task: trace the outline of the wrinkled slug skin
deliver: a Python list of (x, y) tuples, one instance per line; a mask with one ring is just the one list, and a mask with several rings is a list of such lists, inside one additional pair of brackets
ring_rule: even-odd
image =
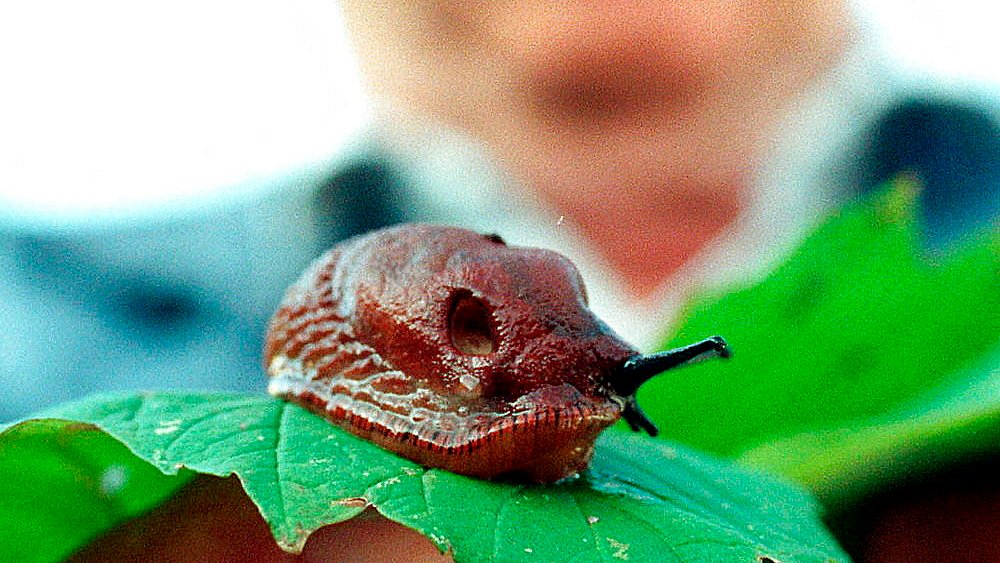
[(420, 464), (482, 478), (511, 478), (548, 483), (574, 474), (587, 467), (597, 435), (622, 416), (623, 402), (607, 383), (615, 368), (637, 353), (589, 311), (581, 278), (569, 260), (552, 251), (508, 246), (498, 237), (455, 228), (411, 224), (388, 228), (342, 242), (314, 262), (286, 294), (269, 327), (264, 353), (270, 393), (308, 408), (349, 431)]

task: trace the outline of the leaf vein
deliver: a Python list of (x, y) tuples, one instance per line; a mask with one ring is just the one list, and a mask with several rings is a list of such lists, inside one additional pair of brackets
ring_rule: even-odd
[(506, 510), (514, 496), (520, 494), (526, 487), (522, 485), (511, 487), (511, 493), (503, 499), (498, 509), (494, 520), (496, 524), (493, 531), (491, 555), (491, 561), (498, 560), (500, 540), (500, 535), (502, 515)]
[(278, 519), (281, 523), (283, 535), (287, 538), (292, 536), (293, 527), (288, 520), (288, 511), (286, 506), (285, 487), (284, 477), (282, 469), (282, 454), (285, 437), (283, 430), (288, 414), (288, 403), (284, 401), (279, 401), (277, 420), (274, 431), (275, 435), (274, 445), (273, 449), (274, 453), (275, 485), (277, 500), (276, 506), (279, 511)]

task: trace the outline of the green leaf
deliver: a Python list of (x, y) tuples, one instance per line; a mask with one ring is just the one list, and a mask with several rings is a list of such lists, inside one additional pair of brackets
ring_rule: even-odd
[[(289, 551), (300, 550), (309, 534), (321, 526), (354, 517), (369, 504), (388, 518), (422, 532), (443, 549), (450, 549), (458, 561), (513, 560), (537, 561), (702, 560), (756, 561), (759, 556), (785, 561), (826, 561), (847, 559), (819, 523), (816, 506), (806, 494), (772, 478), (645, 437), (611, 431), (601, 437), (592, 467), (578, 479), (556, 485), (530, 486), (483, 481), (418, 466), (351, 435), (295, 405), (267, 397), (224, 394), (169, 393), (97, 396), (47, 413), (52, 419), (27, 421), (6, 431), (0, 444), (16, 444), (22, 434), (47, 435), (50, 442), (72, 442), (77, 438), (67, 430), (84, 423), (98, 428), (168, 475), (186, 467), (195, 472), (223, 476), (235, 473), (268, 522), (279, 544)], [(33, 456), (10, 457), (12, 462), (2, 466), (0, 481), (13, 489), (30, 486), (20, 476), (32, 473)], [(41, 520), (67, 517), (37, 502), (32, 518)], [(36, 482), (33, 493), (47, 502), (44, 486)]]
[(838, 513), (853, 507), (857, 501), (887, 483), (911, 478), (915, 475), (928, 473), (958, 459), (996, 452), (1000, 434), (1000, 347), (960, 375), (957, 382), (933, 389), (893, 411), (861, 423), (802, 434), (762, 445), (743, 454), (739, 459), (745, 463), (783, 473), (810, 487), (830, 510)]
[(191, 477), (188, 473), (169, 477), (135, 456), (122, 444), (90, 425), (57, 420), (41, 420), (5, 428), (0, 435), (0, 527), (3, 531), (0, 550), (4, 560), (24, 562), (60, 560), (116, 524), (146, 512), (174, 494)]
[(695, 302), (680, 330), (664, 347), (678, 346), (712, 334), (724, 335), (733, 348), (733, 359), (727, 362), (709, 362), (689, 370), (665, 374), (647, 384), (638, 397), (647, 414), (660, 426), (663, 437), (729, 457), (769, 441), (831, 427), (860, 428), (918, 398), (930, 389), (961, 380), (965, 368), (1000, 343), (1000, 238), (995, 229), (973, 240), (950, 257), (935, 257), (935, 264), (918, 256), (912, 186), (901, 184), (871, 202), (847, 208), (819, 228), (786, 263), (760, 284), (720, 297), (708, 297)]

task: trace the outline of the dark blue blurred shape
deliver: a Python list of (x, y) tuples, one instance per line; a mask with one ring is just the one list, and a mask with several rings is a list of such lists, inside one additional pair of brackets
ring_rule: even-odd
[(989, 224), (1000, 214), (1000, 127), (994, 117), (979, 107), (951, 100), (912, 98), (899, 102), (870, 129), (858, 169), (859, 184), (866, 192), (876, 188), (900, 173), (912, 174), (921, 184), (921, 210), (925, 237), (931, 249), (946, 246), (962, 234)]
[(366, 158), (352, 162), (341, 171), (328, 179), (317, 193), (315, 206), (318, 211), (318, 224), (320, 228), (320, 246), (328, 247), (340, 240), (349, 236), (366, 232), (406, 220), (405, 203), (401, 199), (400, 178), (395, 166), (388, 158), (373, 153)]

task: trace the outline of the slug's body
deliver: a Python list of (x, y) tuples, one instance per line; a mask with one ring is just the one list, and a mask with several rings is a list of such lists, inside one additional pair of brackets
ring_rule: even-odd
[[(316, 261), (287, 293), (269, 328), (265, 353), (271, 393), (300, 403), (353, 433), (419, 463), (482, 478), (511, 475), (537, 482), (555, 481), (584, 469), (589, 461), (597, 434), (623, 416), (635, 427), (656, 431), (635, 404), (634, 393), (650, 368), (623, 368), (644, 359), (589, 311), (582, 282), (574, 266), (559, 254), (539, 249), (508, 247), (497, 237), (454, 228), (404, 224), (343, 242)], [(688, 359), (725, 348), (719, 339), (705, 349), (690, 350)]]

